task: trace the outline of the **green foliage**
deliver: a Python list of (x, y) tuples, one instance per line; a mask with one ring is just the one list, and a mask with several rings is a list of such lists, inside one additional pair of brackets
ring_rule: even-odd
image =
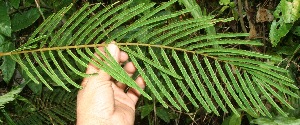
[[(11, 23), (10, 18), (8, 12), (8, 8), (5, 2), (4, 1), (0, 1), (0, 18), (1, 16), (0, 23), (0, 52), (5, 52), (14, 50), (15, 48), (14, 44), (9, 40), (5, 37), (11, 37), (12, 30), (11, 27)], [(3, 57), (3, 62), (0, 68), (2, 70), (3, 78), (6, 83), (9, 83), (10, 80), (13, 75), (15, 68), (16, 63), (9, 57)]]
[[(88, 65), (84, 62), (89, 62), (99, 68), (104, 70), (115, 79), (127, 85), (140, 91), (143, 96), (151, 100), (153, 98), (135, 84), (134, 79), (130, 78), (119, 64), (115, 62), (111, 55), (107, 57), (96, 48), (100, 46), (105, 46), (113, 40), (116, 40), (117, 44), (121, 49), (129, 54), (130, 58), (143, 78), (154, 97), (161, 103), (164, 108), (168, 107), (167, 101), (178, 110), (184, 110), (188, 112), (193, 109), (187, 107), (186, 101), (191, 102), (195, 109), (202, 105), (208, 113), (212, 112), (219, 116), (219, 112), (216, 106), (221, 107), (222, 111), (228, 112), (228, 107), (235, 115), (240, 116), (233, 103), (237, 102), (242, 110), (255, 115), (271, 116), (267, 108), (263, 106), (263, 101), (267, 101), (283, 115), (286, 115), (270, 95), (271, 94), (283, 104), (289, 108), (293, 109), (286, 101), (282, 95), (278, 95), (271, 87), (277, 88), (282, 94), (292, 96), (298, 98), (297, 94), (293, 93), (290, 89), (297, 89), (292, 80), (286, 76), (287, 70), (271, 65), (263, 64), (260, 60), (273, 58), (270, 56), (250, 51), (224, 46), (233, 44), (242, 46), (246, 45), (251, 46), (261, 45), (261, 43), (254, 41), (229, 39), (233, 37), (247, 36), (249, 34), (228, 34), (206, 35), (194, 36), (190, 35), (202, 29), (213, 26), (217, 22), (225, 22), (233, 19), (212, 19), (212, 17), (205, 17), (197, 19), (186, 19), (167, 24), (166, 21), (174, 18), (182, 14), (190, 12), (190, 8), (169, 14), (156, 16), (157, 13), (176, 2), (176, 0), (173, 0), (153, 9), (154, 4), (139, 4), (129, 8), (131, 1), (127, 2), (116, 7), (108, 6), (100, 12), (95, 11), (101, 4), (96, 4), (93, 6), (86, 4), (65, 22), (65, 24), (56, 29), (62, 19), (64, 14), (68, 12), (72, 6), (71, 5), (48, 17), (35, 31), (26, 43), (17, 49), (8, 53), (4, 53), (1, 55), (8, 55), (16, 61), (24, 70), (31, 80), (37, 84), (42, 83), (51, 90), (53, 89), (46, 78), (43, 74), (47, 74), (51, 81), (69, 91), (68, 83), (78, 88), (80, 87), (72, 78), (68, 72), (72, 72), (81, 77), (88, 77), (93, 74), (85, 74), (70, 62), (76, 62), (85, 67)], [(182, 99), (176, 89), (182, 90), (187, 100)], [(117, 33), (113, 32), (120, 27), (127, 27)], [(136, 32), (137, 28), (148, 29), (143, 32)], [(148, 37), (141, 38), (137, 41), (137, 36), (143, 36), (148, 33)], [(103, 60), (98, 59), (92, 52), (96, 52)], [(262, 100), (258, 94), (262, 94), (267, 100)], [(213, 46), (222, 46), (222, 48), (215, 49)], [(124, 24), (130, 20), (134, 21), (129, 24)], [(231, 94), (226, 94), (225, 90), (229, 90)], [(103, 41), (107, 42), (104, 44), (99, 44)], [(35, 59), (35, 64), (30, 60)], [(164, 117), (164, 121), (169, 121)], [(234, 100), (229, 99), (232, 96)], [(36, 66), (40, 67), (40, 71)]]
[(11, 23), (10, 18), (8, 14), (8, 8), (5, 2), (4, 1), (0, 1), (0, 18), (1, 16), (0, 23), (1, 21), (0, 26), (0, 35), (3, 35), (9, 37), (11, 36)]
[(267, 118), (262, 117), (260, 118), (256, 119), (250, 122), (252, 123), (260, 125), (284, 125), (282, 124), (287, 125), (299, 125), (300, 123), (300, 119), (298, 119), (294, 117), (285, 117), (279, 116), (272, 118), (273, 119)]
[[(72, 124), (75, 120), (76, 91), (73, 87), (80, 88), (78, 84), (83, 77), (88, 77), (95, 74), (88, 74), (84, 72), (89, 62), (109, 73), (115, 79), (126, 84), (131, 87), (139, 90), (144, 97), (142, 101), (143, 106), (138, 108), (142, 119), (147, 117), (151, 125), (155, 116), (167, 123), (172, 123), (171, 119), (184, 117), (174, 114), (179, 112), (189, 116), (184, 122), (188, 123), (195, 120), (198, 114), (220, 115), (227, 113), (232, 114), (225, 118), (222, 124), (241, 124), (243, 116), (247, 115), (250, 122), (252, 117), (256, 118), (252, 123), (261, 124), (263, 120), (272, 123), (283, 122), (282, 118), (257, 118), (262, 116), (272, 117), (279, 114), (290, 117), (289, 121), (298, 121), (292, 116), (298, 116), (299, 104), (299, 91), (294, 80), (295, 76), (291, 75), (297, 68), (297, 56), (300, 45), (290, 37), (283, 42), (286, 46), (277, 46), (275, 53), (289, 56), (283, 61), (275, 57), (253, 51), (263, 45), (261, 41), (247, 40), (242, 40), (250, 34), (244, 33), (216, 33), (215, 24), (224, 26), (233, 20), (232, 18), (225, 19), (221, 18), (217, 19), (213, 16), (206, 16), (205, 8), (200, 8), (195, 0), (182, 0), (178, 2), (187, 9), (177, 11), (173, 10), (177, 5), (175, 0), (157, 6), (149, 0), (138, 1), (134, 0), (128, 2), (102, 6), (104, 4), (84, 4), (82, 7), (80, 2), (69, 0), (61, 2), (51, 0), (38, 3), (31, 1), (9, 0), (0, 2), (0, 39), (2, 62), (1, 68), (6, 87), (10, 87), (16, 79), (12, 80), (14, 72), (21, 71), (22, 79), (27, 82), (27, 88), (19, 94), (13, 89), (1, 97), (6, 99), (0, 99), (5, 106), (1, 111), (0, 119), (8, 124)], [(297, 13), (297, 0), (291, 1), (282, 0), (274, 13), (276, 19), (272, 24), (270, 34), (271, 41), (274, 47), (289, 32), (299, 36), (299, 29), (296, 20), (300, 17)], [(96, 48), (104, 46), (114, 40), (121, 49), (129, 54), (131, 60), (135, 65), (139, 74), (145, 79), (147, 86), (145, 91), (141, 90), (122, 68), (110, 55), (104, 55)], [(218, 17), (229, 9), (236, 13), (234, 3), (227, 0), (220, 0), (218, 5), (222, 5), (222, 9), (218, 13)], [(41, 15), (48, 16), (38, 28), (35, 24)], [(276, 65), (279, 61), (281, 65), (285, 64), (293, 68), (281, 68)], [(22, 34), (26, 35), (26, 40), (19, 42)], [(36, 4), (43, 6), (40, 12)], [(102, 59), (97, 58), (94, 53), (98, 54)], [(73, 1), (76, 7), (69, 5)], [(190, 13), (194, 18), (189, 18)], [(201, 34), (205, 30), (207, 34)], [(65, 90), (57, 87), (62, 86)], [(31, 34), (28, 39), (27, 34)]]
[(25, 85), (24, 83), (23, 85), (19, 85), (21, 86), (14, 88), (16, 89), (13, 89), (9, 92), (4, 95), (0, 96), (0, 109), (4, 108), (4, 104), (8, 103), (12, 101), (16, 98), (16, 94), (17, 96), (22, 90)]
[[(229, 10), (227, 9), (233, 8), (237, 5), (234, 4), (236, 3), (229, 0), (219, 0), (219, 4), (223, 7), (219, 10), (218, 14), (221, 14), (225, 12), (223, 11)], [(236, 16), (237, 14), (236, 10), (232, 9), (232, 13), (234, 13), (234, 17), (236, 18), (235, 14)]]
[(280, 41), (282, 37), (286, 36), (287, 34), (291, 29), (295, 21), (297, 21), (300, 17), (300, 1), (298, 0), (286, 1), (288, 0), (281, 0), (274, 13), (275, 20), (272, 22), (270, 32), (270, 39), (273, 47), (277, 46), (277, 45)]
[[(199, 6), (195, 0), (179, 0), (179, 3), (181, 3), (188, 9), (192, 9), (191, 11), (191, 15), (195, 18), (201, 18), (206, 15), (204, 14)], [(212, 26), (208, 27), (206, 27), (206, 31), (208, 35), (215, 35), (216, 33), (215, 28)]]
[(139, 108), (140, 112), (141, 110), (141, 119), (142, 119), (150, 114), (154, 109), (153, 105), (145, 105), (140, 107)]
[[(72, 92), (68, 92), (62, 89), (59, 89), (59, 88), (54, 91), (44, 90), (42, 95), (39, 96), (37, 95), (30, 96), (28, 100), (25, 98), (21, 97), (17, 98), (18, 100), (15, 104), (16, 110), (15, 108), (16, 114), (17, 115), (12, 117), (12, 120), (13, 118), (15, 124), (19, 125), (38, 124), (67, 124), (76, 120), (76, 97), (77, 93), (76, 90), (72, 90)], [(31, 109), (29, 110), (23, 110), (25, 109)]]
[[(6, 83), (10, 83), (9, 82), (13, 75), (15, 70), (16, 62), (9, 57), (10, 56), (6, 56), (2, 58), (3, 60), (3, 62), (1, 66), (0, 65), (0, 69), (2, 70), (3, 77), (3, 79)], [(15, 48), (12, 42), (8, 41), (5, 41), (0, 48), (1, 51), (11, 51), (15, 49)]]
[(230, 2), (230, 0), (220, 0), (219, 3), (221, 5), (228, 5)]
[(157, 112), (157, 116), (163, 120), (164, 121), (168, 123), (170, 122), (170, 116), (167, 110), (168, 109), (166, 109), (162, 107), (158, 107), (156, 110)]
[(240, 116), (235, 115), (237, 114), (233, 114), (224, 119), (224, 122), (223, 120), (222, 125), (241, 125), (242, 119), (242, 117)]
[(22, 12), (23, 13), (18, 13), (14, 15), (13, 16), (11, 22), (12, 20), (12, 30), (15, 31), (16, 31), (26, 28), (34, 23), (40, 16), (39, 12), (37, 8), (31, 8), (30, 10)]
[(11, 5), (16, 9), (18, 9), (19, 8), (20, 0), (10, 0)]

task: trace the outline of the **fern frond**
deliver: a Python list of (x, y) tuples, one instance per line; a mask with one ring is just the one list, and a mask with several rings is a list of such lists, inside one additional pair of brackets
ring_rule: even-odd
[[(253, 92), (252, 94), (250, 90), (249, 90), (245, 81), (246, 81), (242, 76), (240, 72), (236, 69), (235, 72), (237, 76), (238, 80), (240, 83), (242, 88), (246, 95), (249, 99), (253, 106), (254, 107), (257, 109), (261, 108), (260, 107), (257, 102), (258, 101), (253, 98)], [(252, 108), (251, 110), (253, 110)], [(254, 114), (256, 114), (255, 112)]]
[[(215, 19), (211, 16), (203, 16), (203, 18), (178, 20), (178, 16), (188, 13), (192, 10), (187, 9), (163, 15), (157, 14), (177, 1), (172, 0), (154, 8), (155, 4), (140, 4), (136, 6), (130, 7), (131, 1), (126, 2), (118, 6), (110, 5), (98, 12), (100, 4), (90, 5), (86, 4), (76, 12), (62, 26), (60, 22), (65, 13), (70, 9), (71, 5), (48, 17), (35, 31), (26, 43), (16, 50), (0, 54), (0, 56), (9, 56), (16, 61), (36, 84), (42, 83), (52, 90), (51, 86), (43, 75), (47, 75), (54, 83), (69, 91), (67, 84), (80, 88), (74, 79), (89, 77), (95, 74), (87, 74), (78, 67), (87, 68), (87, 62), (106, 72), (115, 79), (141, 92), (142, 95), (149, 99), (155, 98), (165, 107), (171, 106), (179, 110), (184, 110), (188, 112), (194, 110), (188, 105), (192, 105), (196, 108), (203, 107), (206, 111), (220, 115), (220, 111), (226, 112), (230, 110), (239, 116), (238, 108), (253, 115), (271, 116), (265, 104), (270, 104), (282, 114), (286, 115), (278, 104), (282, 104), (293, 110), (293, 107), (285, 101), (286, 94), (299, 99), (300, 96), (291, 91), (298, 88), (287, 75), (287, 70), (270, 64), (266, 64), (263, 60), (273, 59), (273, 57), (256, 52), (240, 49), (250, 46), (258, 46), (263, 44), (257, 41), (236, 39), (249, 35), (244, 33), (222, 33), (214, 35), (201, 35), (199, 31), (212, 26), (216, 23), (229, 21), (233, 18), (223, 19)], [(98, 50), (98, 47), (104, 47), (113, 40), (117, 41), (116, 45), (127, 53), (146, 83), (153, 96), (151, 96), (136, 85), (133, 78), (129, 77), (120, 65), (110, 54), (104, 54)], [(34, 118), (43, 119), (48, 119), (50, 115), (56, 118), (60, 115), (64, 115), (68, 119), (74, 118), (58, 110), (52, 110)], [(237, 49), (232, 45), (243, 46)], [(55, 123), (64, 123), (58, 119)], [(260, 97), (266, 97), (265, 101)], [(109, 51), (104, 48), (105, 53)], [(68, 74), (70, 71), (74, 75)]]
[(260, 106), (261, 107), (257, 109), (262, 115), (266, 115), (270, 117), (272, 116), (269, 112), (265, 105), (263, 103), (261, 99), (262, 98), (260, 98), (258, 93), (254, 87), (254, 86), (247, 73), (245, 72), (244, 71), (244, 75), (248, 84), (248, 86), (250, 89), (250, 90), (253, 95), (255, 99), (258, 103)]
[[(197, 86), (200, 91), (199, 96), (196, 96), (198, 100), (199, 100), (201, 104), (207, 112), (211, 112), (211, 111), (207, 104), (204, 100), (203, 98), (207, 99), (207, 101), (211, 102), (210, 98), (209, 98), (207, 93), (205, 89), (201, 86), (200, 78), (199, 78), (195, 69), (193, 66), (192, 62), (191, 61), (186, 53), (184, 53), (184, 57), (185, 61), (187, 64), (192, 75), (192, 77), (194, 80), (196, 85), (194, 86)], [(192, 88), (195, 89), (196, 91), (196, 88)], [(192, 84), (194, 83), (189, 83)], [(202, 97), (203, 96), (205, 97)]]
[(68, 124), (68, 122), (66, 121), (73, 122), (76, 120), (76, 95), (76, 90), (72, 90), (72, 92), (68, 92), (62, 89), (56, 89), (56, 91), (46, 91), (40, 96), (35, 95), (30, 98), (30, 99), (26, 101), (29, 104), (23, 103), (18, 103), (18, 105), (24, 107), (28, 106), (33, 110), (25, 112), (21, 112), (24, 114), (17, 115), (12, 117), (14, 121), (17, 125), (41, 124)]
[(271, 97), (269, 93), (264, 89), (262, 84), (258, 79), (254, 78), (255, 82), (256, 82), (257, 86), (261, 92), (262, 92), (264, 96), (270, 103), (272, 105), (283, 115), (286, 117), (287, 117), (287, 115), (274, 101)]
[(22, 90), (25, 85), (24, 83), (23, 85), (19, 85), (19, 86), (13, 89), (9, 92), (5, 94), (0, 96), (0, 109), (4, 108), (4, 105), (9, 102), (14, 100), (15, 99), (15, 95), (16, 97)]
[[(208, 77), (212, 78), (212, 80), (215, 84), (217, 86), (217, 90), (220, 92), (222, 97), (227, 101), (228, 99), (226, 95), (223, 93), (225, 93), (221, 86), (220, 85), (220, 84), (217, 78), (216, 77), (215, 72), (213, 70), (211, 65), (209, 61), (206, 57), (204, 57), (204, 61), (207, 68), (210, 76)], [(215, 94), (216, 100), (217, 102), (224, 112), (228, 112), (227, 110), (218, 96), (216, 96), (217, 94), (215, 90), (212, 92)], [(209, 85), (209, 86), (213, 87), (210, 85)], [(231, 105), (230, 103), (229, 105)], [(203, 71), (203, 68), (202, 69)]]
[[(184, 67), (181, 61), (178, 57), (175, 51), (172, 51), (172, 55), (177, 64), (177, 65), (179, 68), (185, 80), (189, 86), (192, 90), (193, 93), (196, 97), (196, 99), (201, 100), (200, 94), (197, 90), (195, 86), (194, 84), (193, 86), (193, 83)], [(191, 99), (191, 95), (190, 93), (186, 93), (186, 96), (188, 96), (191, 102), (194, 106), (198, 108), (199, 107), (198, 105), (192, 97)]]
[[(244, 106), (236, 94), (232, 87), (228, 81), (228, 80), (220, 64), (218, 63), (220, 62), (215, 61), (215, 65), (219, 74), (220, 74), (222, 81), (227, 85), (225, 85), (228, 90), (238, 104), (241, 108), (245, 110), (245, 107)], [(228, 98), (225, 100), (226, 102), (234, 113), (237, 114), (239, 114), (236, 110), (232, 105)], [(218, 80), (215, 77), (216, 81)], [(225, 95), (226, 96), (224, 92), (223, 95)]]
[(221, 34), (213, 35), (207, 35), (197, 36), (185, 41), (179, 42), (181, 43), (175, 43), (177, 44), (173, 47), (182, 47), (182, 46), (197, 42), (203, 40), (205, 40), (224, 38), (236, 37), (243, 36), (247, 36), (250, 34), (246, 33), (229, 33), (231, 34), (225, 33), (219, 33)]
[[(181, 110), (180, 106), (178, 105), (172, 97), (171, 94), (168, 93), (167, 90), (162, 83), (158, 78), (156, 74), (154, 72), (150, 66), (150, 65), (147, 64), (145, 65), (149, 72), (149, 73), (158, 86), (160, 86), (159, 88), (160, 90), (166, 97), (170, 102), (176, 109)], [(152, 49), (153, 48), (149, 48), (149, 52), (151, 56), (156, 63), (160, 64), (158, 59), (156, 55)], [(174, 88), (175, 88), (171, 83), (167, 83), (170, 89)], [(173, 91), (177, 91), (174, 89), (173, 89)], [(169, 82), (169, 80), (165, 81), (168, 82)]]
[(144, 61), (145, 62), (146, 62), (156, 68), (167, 74), (179, 79), (182, 79), (182, 77), (178, 75), (174, 72), (169, 71), (169, 70), (164, 67), (163, 67), (160, 65), (156, 63), (154, 63), (149, 59), (146, 57), (145, 56), (133, 51), (130, 49), (126, 47), (121, 47), (121, 49), (125, 51), (131, 55), (132, 55)]
[[(139, 65), (137, 61), (134, 56), (129, 55), (131, 56), (130, 57), (132, 61), (135, 65), (138, 71), (145, 81), (147, 83), (149, 83), (147, 85), (150, 89), (153, 94), (154, 94), (157, 99), (164, 107), (168, 107), (167, 105), (160, 95), (157, 90), (153, 85), (154, 84), (156, 84), (152, 82), (144, 72), (143, 70)], [(157, 82), (159, 82), (158, 80)]]
[(218, 58), (219, 60), (228, 61), (239, 62), (248, 63), (256, 65), (256, 67), (265, 68), (269, 68), (276, 71), (280, 72), (285, 73), (288, 71), (284, 69), (279, 67), (269, 65), (260, 61), (253, 60), (249, 59), (242, 58), (230, 57), (220, 57)]

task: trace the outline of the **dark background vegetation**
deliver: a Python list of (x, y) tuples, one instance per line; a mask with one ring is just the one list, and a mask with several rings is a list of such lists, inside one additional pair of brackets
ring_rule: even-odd
[[(235, 17), (234, 21), (223, 23), (216, 23), (215, 28), (217, 33), (233, 32), (238, 33), (247, 32), (251, 34), (247, 39), (251, 39), (263, 41), (264, 47), (257, 47), (247, 48), (255, 51), (275, 56), (284, 60), (281, 62), (272, 62), (275, 64), (290, 70), (291, 77), (295, 79), (295, 84), (300, 87), (300, 58), (299, 53), (300, 33), (300, 21), (295, 21), (292, 27), (286, 35), (279, 39), (278, 45), (273, 46), (269, 37), (271, 24), (273, 20), (277, 19), (272, 15), (281, 0), (228, 0), (229, 3), (225, 3), (226, 0), (196, 0), (204, 15), (214, 15), (218, 18), (224, 18)], [(155, 125), (162, 124), (178, 124), (182, 125), (195, 124), (227, 125), (232, 124), (261, 124), (265, 123), (274, 124), (276, 120), (285, 123), (290, 122), (296, 124), (300, 124), (300, 100), (288, 100), (297, 110), (285, 110), (290, 114), (288, 118), (278, 117), (276, 111), (272, 112), (273, 118), (254, 118), (243, 111), (241, 117), (236, 118), (230, 113), (219, 116), (212, 114), (207, 114), (203, 108), (195, 109), (195, 112), (189, 113), (181, 112), (171, 108), (167, 109), (163, 108), (160, 104), (155, 101), (151, 101), (141, 98), (137, 106), (136, 121), (136, 125), (155, 124)], [(87, 2), (92, 3), (102, 2), (104, 6), (110, 4), (116, 3), (118, 0), (35, 0), (0, 0), (7, 5), (13, 31), (11, 37), (5, 36), (3, 37), (12, 44), (16, 48), (25, 43), (30, 35), (49, 15), (58, 11), (63, 7), (67, 6), (72, 2), (75, 6), (71, 12), (74, 12)], [(31, 112), (38, 112), (43, 110), (43, 105), (47, 108), (47, 102), (43, 102), (44, 93), (52, 93), (40, 86), (29, 85), (24, 88), (15, 101), (6, 105), (0, 116), (4, 124), (8, 124), (10, 120), (15, 121), (24, 118)], [(0, 95), (4, 95), (17, 85), (27, 80), (27, 79), (18, 67), (14, 71), (12, 79), (4, 81), (3, 74), (0, 80)], [(168, 0), (134, 0), (133, 4), (155, 2), (158, 4)], [(186, 7), (178, 3), (167, 10), (174, 11), (179, 10)], [(76, 90), (74, 90), (72, 98), (70, 98), (70, 102), (75, 103), (76, 99)], [(72, 117), (69, 119), (64, 119), (69, 124), (74, 124)], [(42, 107), (35, 111), (31, 104)], [(28, 14), (29, 18), (23, 17), (17, 14)], [(0, 51), (6, 51), (3, 46)], [(57, 87), (57, 91), (64, 91)], [(69, 16), (73, 13), (69, 13), (65, 16)], [(77, 79), (79, 84), (81, 79)], [(0, 60), (3, 64), (4, 59)], [(120, 3), (127, 0), (121, 0)], [(187, 17), (192, 15), (183, 15)], [(28, 24), (22, 24), (27, 22), (28, 20)], [(41, 88), (39, 89), (32, 89), (34, 88)], [(33, 11), (30, 13), (27, 11)], [(4, 72), (2, 67), (2, 72)]]

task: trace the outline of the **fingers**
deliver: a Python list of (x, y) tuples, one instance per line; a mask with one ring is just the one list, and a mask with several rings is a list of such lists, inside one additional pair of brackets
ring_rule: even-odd
[[(95, 66), (91, 63), (89, 63), (86, 72), (88, 74), (92, 74), (97, 73), (97, 75), (85, 78), (83, 80), (81, 84), (84, 88), (88, 82), (93, 83), (98, 83), (102, 81), (107, 81), (111, 79), (111, 76), (102, 70), (100, 70)], [(128, 54), (127, 56), (123, 54), (121, 54), (120, 49), (114, 44), (109, 44), (107, 47), (107, 49), (109, 52), (117, 62), (123, 61), (128, 59)], [(100, 52), (104, 53), (104, 47), (99, 47)], [(94, 55), (98, 58), (100, 57), (96, 54)], [(121, 55), (125, 56), (124, 57), (120, 58)]]
[[(130, 88), (127, 93), (128, 96), (132, 99), (135, 104), (137, 103), (135, 102), (137, 102), (140, 95), (140, 92), (138, 90), (131, 88)], [(141, 78), (143, 77), (139, 77), (135, 80), (137, 84), (140, 88), (144, 89), (146, 85), (143, 79)]]
[[(136, 69), (132, 62), (130, 62), (126, 64), (123, 68), (130, 77), (133, 75), (136, 70)], [(123, 90), (125, 90), (126, 86), (126, 85), (120, 82), (117, 82), (116, 85)]]
[(107, 46), (107, 48), (109, 52), (115, 60), (119, 63), (120, 61), (120, 50), (117, 45), (114, 44), (114, 42), (110, 44)]
[(120, 53), (120, 63), (123, 63), (127, 61), (128, 59), (129, 58), (127, 53), (122, 51)]
[[(97, 75), (90, 77), (84, 78), (82, 85), (84, 87), (89, 83), (93, 84), (96, 83), (100, 83), (103, 81), (107, 81), (111, 80), (111, 76), (102, 70), (100, 70), (95, 66), (91, 63), (89, 63), (86, 72), (88, 74), (92, 74), (97, 73)], [(109, 52), (118, 63), (123, 63), (127, 61), (128, 59), (128, 54), (122, 51), (114, 44), (110, 44), (106, 47)], [(139, 95), (140, 97), (140, 92), (138, 92), (138, 90), (131, 88), (125, 93), (129, 96), (128, 97), (132, 99), (135, 104), (138, 100)], [(127, 74), (131, 77), (134, 73), (137, 70), (132, 62), (129, 62), (123, 67)], [(136, 80), (136, 84), (141, 88), (143, 89), (145, 88), (145, 84), (144, 80), (140, 77), (139, 76)], [(126, 85), (122, 83), (118, 82), (117, 81), (116, 86), (122, 90), (126, 89)], [(108, 55), (104, 53), (104, 47), (99, 47), (100, 52), (106, 55)], [(100, 58), (96, 53), (95, 55), (96, 57), (100, 59)]]

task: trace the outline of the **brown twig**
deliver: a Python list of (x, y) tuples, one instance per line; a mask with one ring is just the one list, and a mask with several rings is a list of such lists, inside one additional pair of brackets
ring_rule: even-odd
[(35, 0), (36, 6), (39, 11), (39, 12), (41, 15), (43, 19), (44, 21), (45, 19), (45, 18), (40, 8), (39, 1), (40, 0)]
[(248, 33), (247, 32), (243, 18), (242, 10), (243, 8), (241, 1), (242, 0), (238, 0), (238, 8), (239, 20), (241, 24), (242, 29), (244, 33)]

